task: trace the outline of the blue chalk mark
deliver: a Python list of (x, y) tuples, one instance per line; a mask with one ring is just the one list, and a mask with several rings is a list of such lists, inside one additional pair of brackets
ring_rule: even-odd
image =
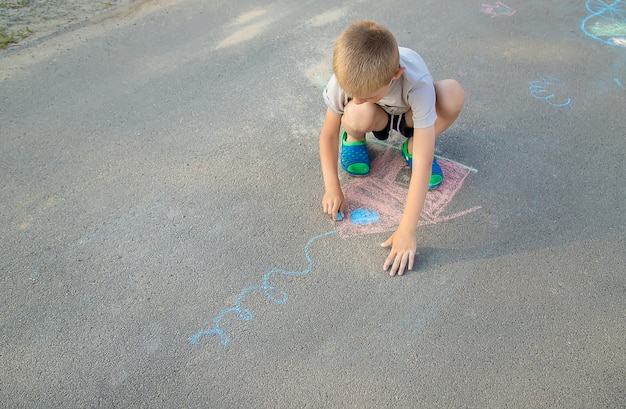
[(542, 74), (537, 74), (537, 77), (541, 80), (537, 81), (529, 81), (529, 91), (530, 95), (537, 99), (541, 99), (545, 100), (548, 104), (557, 107), (563, 107), (571, 105), (571, 98), (568, 97), (565, 102), (554, 102), (555, 94), (549, 90), (549, 86), (553, 85), (557, 86), (563, 82), (558, 79), (548, 75)]
[(326, 82), (318, 75), (316, 75), (316, 81), (317, 81), (319, 86), (324, 89), (325, 87), (326, 89)]
[(339, 211), (337, 215), (337, 220), (340, 221), (344, 220), (343, 219), (343, 217)]
[[(586, 8), (591, 14), (581, 21), (580, 26), (582, 32), (591, 38), (608, 45), (626, 47), (626, 36), (615, 37), (610, 35), (611, 29), (616, 33), (621, 34), (622, 23), (626, 23), (626, 6), (621, 0), (617, 0), (610, 3), (600, 0), (588, 0), (585, 4)], [(598, 30), (598, 24), (600, 21), (609, 24), (607, 30)], [(595, 19), (595, 25), (588, 24), (591, 19)], [(590, 26), (592, 29), (588, 31), (587, 26)], [(602, 37), (611, 36), (608, 39)]]
[(221, 311), (213, 320), (213, 327), (209, 330), (203, 330), (198, 332), (189, 339), (191, 344), (197, 344), (202, 336), (207, 335), (216, 335), (220, 340), (223, 346), (229, 345), (230, 339), (223, 328), (221, 328), (221, 322), (224, 317), (229, 314), (234, 314), (244, 321), (249, 321), (253, 319), (254, 315), (250, 310), (241, 306), (242, 301), (248, 293), (258, 290), (262, 290), (268, 300), (276, 304), (282, 305), (286, 303), (288, 298), (287, 293), (274, 286), (269, 284), (270, 277), (274, 274), (278, 274), (286, 276), (298, 276), (310, 273), (314, 265), (313, 261), (309, 254), (309, 246), (319, 239), (335, 233), (335, 231), (330, 231), (314, 237), (309, 240), (304, 248), (304, 253), (309, 266), (303, 271), (290, 271), (274, 268), (267, 270), (262, 277), (261, 284), (245, 288), (240, 293), (235, 302), (233, 307), (227, 308)]
[(350, 223), (357, 225), (363, 225), (375, 223), (380, 220), (378, 213), (370, 209), (360, 208), (355, 210), (350, 213)]
[(626, 89), (623, 84), (619, 78), (614, 78), (614, 80), (619, 87), (623, 90), (626, 90)]

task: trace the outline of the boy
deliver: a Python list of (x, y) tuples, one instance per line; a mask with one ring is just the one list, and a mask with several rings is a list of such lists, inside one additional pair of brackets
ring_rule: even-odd
[(441, 169), (434, 158), (435, 139), (457, 119), (464, 102), (464, 90), (458, 82), (450, 79), (434, 82), (423, 60), (414, 50), (399, 48), (393, 35), (388, 29), (372, 21), (362, 21), (351, 25), (341, 34), (335, 45), (333, 57), (333, 75), (323, 93), (328, 108), (320, 135), (320, 154), (325, 190), (322, 202), (324, 212), (336, 220), (339, 212), (343, 217), (346, 203), (338, 177), (338, 150), (340, 130), (343, 125), (340, 162), (344, 171), (353, 176), (365, 176), (369, 173), (370, 161), (365, 143), (366, 132), (372, 132), (377, 139), (386, 140), (392, 128), (407, 137), (401, 153), (411, 170), (411, 178), (402, 218), (397, 229), (382, 246), (392, 248), (382, 268), (392, 276), (413, 268), (417, 244), (416, 229), (428, 189), (437, 187), (443, 180)]

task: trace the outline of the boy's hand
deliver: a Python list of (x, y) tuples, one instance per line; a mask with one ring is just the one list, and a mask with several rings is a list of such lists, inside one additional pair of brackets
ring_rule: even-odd
[(389, 271), (390, 276), (403, 275), (406, 267), (407, 271), (413, 269), (414, 261), (416, 250), (416, 238), (414, 232), (407, 232), (399, 228), (388, 240), (381, 244), (382, 247), (389, 247), (391, 244), (391, 250), (383, 266), (383, 271)]
[(344, 217), (345, 205), (345, 199), (341, 188), (336, 189), (330, 189), (326, 191), (323, 197), (322, 204), (324, 213), (329, 215), (334, 219), (332, 220), (337, 220), (338, 211)]

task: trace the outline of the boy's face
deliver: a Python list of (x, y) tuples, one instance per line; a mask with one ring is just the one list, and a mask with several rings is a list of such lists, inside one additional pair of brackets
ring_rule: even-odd
[(375, 103), (379, 101), (384, 98), (388, 91), (390, 86), (391, 86), (391, 82), (385, 86), (384, 86), (379, 89), (367, 94), (367, 95), (357, 97), (353, 97), (353, 101), (358, 105), (367, 102), (371, 103)]
[(366, 102), (373, 103), (378, 102), (385, 97), (393, 81), (397, 79), (401, 76), (404, 71), (404, 67), (400, 67), (396, 72), (390, 82), (386, 85), (365, 95), (361, 96), (353, 96), (353, 101), (358, 105)]

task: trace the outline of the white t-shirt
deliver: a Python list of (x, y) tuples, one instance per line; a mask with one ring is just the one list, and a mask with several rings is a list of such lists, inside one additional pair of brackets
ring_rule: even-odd
[[(424, 61), (418, 53), (408, 48), (399, 47), (400, 59), (400, 66), (405, 68), (401, 77), (393, 81), (385, 97), (376, 103), (390, 114), (397, 115), (408, 112), (412, 108), (414, 128), (426, 128), (433, 126), (437, 117), (435, 105), (436, 100), (433, 79)], [(352, 98), (345, 93), (338, 83), (335, 75), (333, 74), (323, 93), (325, 103), (333, 112), (342, 115), (345, 106)]]

